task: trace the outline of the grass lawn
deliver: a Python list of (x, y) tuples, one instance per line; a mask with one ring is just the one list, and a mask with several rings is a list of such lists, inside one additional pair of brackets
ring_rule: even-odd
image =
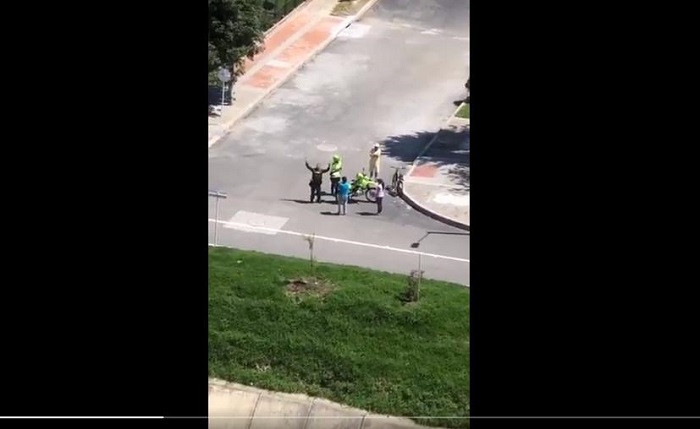
[(332, 15), (339, 16), (350, 16), (356, 14), (363, 6), (371, 0), (338, 0), (338, 3), (332, 11)]
[(468, 103), (464, 103), (458, 111), (456, 115), (457, 117), (462, 118), (470, 118), (470, 104)]
[[(405, 303), (399, 298), (408, 287), (407, 277), (354, 267), (317, 263), (314, 274), (319, 283), (314, 285), (308, 260), (290, 258), (224, 248), (209, 248), (209, 370), (210, 376), (266, 389), (317, 396), (377, 413), (402, 416), (469, 416), (469, 290), (459, 285), (423, 279), (418, 303)], [(445, 427), (468, 428), (468, 419), (417, 421), (422, 424)], [(311, 279), (307, 285), (292, 282), (300, 278)]]

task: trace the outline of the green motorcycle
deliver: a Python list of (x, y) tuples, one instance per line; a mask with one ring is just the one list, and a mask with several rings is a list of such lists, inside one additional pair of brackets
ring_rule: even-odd
[(357, 196), (364, 194), (367, 201), (372, 203), (376, 202), (377, 191), (376, 188), (376, 183), (366, 175), (365, 176), (364, 167), (361, 172), (356, 175), (355, 179), (351, 181), (350, 186), (350, 200)]

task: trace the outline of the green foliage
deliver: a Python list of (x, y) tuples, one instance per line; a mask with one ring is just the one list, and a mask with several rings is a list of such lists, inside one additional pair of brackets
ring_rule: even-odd
[(420, 297), (420, 289), (423, 271), (416, 270), (412, 270), (408, 278), (407, 277), (408, 284), (406, 289), (401, 296), (401, 300), (406, 303), (414, 303), (418, 301)]
[(209, 72), (214, 72), (222, 66), (236, 72), (241, 69), (233, 65), (240, 65), (246, 56), (250, 58), (258, 52), (263, 41), (264, 31), (268, 25), (268, 16), (263, 7), (263, 0), (208, 0), (209, 10), (208, 66)]
[(468, 103), (464, 103), (456, 113), (456, 117), (469, 119), (470, 117), (470, 104)]

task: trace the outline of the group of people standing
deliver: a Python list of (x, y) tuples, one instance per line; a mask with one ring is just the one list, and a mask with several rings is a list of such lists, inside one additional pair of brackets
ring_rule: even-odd
[[(337, 215), (345, 215), (348, 202), (352, 191), (351, 186), (346, 176), (342, 176), (342, 160), (340, 156), (336, 154), (326, 168), (322, 168), (322, 164), (318, 164), (313, 168), (305, 161), (306, 168), (311, 172), (311, 180), (309, 181), (310, 193), (310, 202), (321, 203), (321, 191), (323, 174), (330, 172), (330, 179), (331, 183), (330, 194), (335, 197), (338, 205)], [(381, 152), (379, 144), (375, 144), (370, 151), (369, 172), (369, 178), (376, 178), (376, 192), (377, 214), (381, 213), (383, 208), (382, 204), (384, 195), (384, 184), (383, 180), (378, 178)]]

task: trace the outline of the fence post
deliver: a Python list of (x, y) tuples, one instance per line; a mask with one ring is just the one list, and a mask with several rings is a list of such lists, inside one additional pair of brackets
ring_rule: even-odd
[(227, 199), (227, 194), (221, 192), (213, 191), (209, 191), (208, 195), (215, 198), (215, 222), (214, 241), (214, 245), (218, 247), (218, 221), (219, 199)]

